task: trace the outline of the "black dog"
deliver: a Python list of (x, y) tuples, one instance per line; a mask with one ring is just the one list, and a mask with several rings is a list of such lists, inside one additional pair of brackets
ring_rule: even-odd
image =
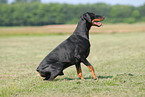
[(88, 13), (88, 12), (82, 15), (78, 24), (77, 27), (74, 32), (69, 38), (64, 41), (59, 45), (51, 52), (45, 57), (38, 67), (37, 70), (43, 78), (44, 76), (45, 78), (44, 80), (52, 81), (59, 75), (64, 75), (63, 72), (64, 69), (70, 66), (75, 64), (77, 71), (78, 77), (82, 79), (83, 79), (82, 74), (80, 63), (82, 62), (89, 68), (92, 73), (92, 75), (94, 79), (98, 79), (95, 74), (93, 66), (89, 63), (87, 59), (86, 59), (89, 54), (90, 50), (89, 33), (89, 29), (90, 31), (91, 26), (98, 26), (98, 27), (102, 26), (102, 23), (98, 22), (104, 20), (104, 16), (96, 15), (92, 13)]

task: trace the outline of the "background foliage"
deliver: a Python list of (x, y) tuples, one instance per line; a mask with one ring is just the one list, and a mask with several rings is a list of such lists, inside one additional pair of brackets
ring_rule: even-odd
[(128, 5), (111, 5), (103, 3), (89, 4), (82, 5), (82, 4), (75, 5), (69, 4), (62, 4), (54, 3), (44, 4), (39, 2), (42, 0), (16, 0), (11, 4), (7, 4), (7, 0), (0, 0), (0, 26), (34, 26), (54, 24), (72, 24), (77, 23), (80, 16), (82, 14), (88, 11), (90, 12), (94, 12), (94, 13), (106, 16), (106, 20), (103, 22), (110, 23), (130, 23), (141, 22), (145, 21), (145, 12), (144, 14), (145, 8), (145, 4), (141, 6), (137, 7)]

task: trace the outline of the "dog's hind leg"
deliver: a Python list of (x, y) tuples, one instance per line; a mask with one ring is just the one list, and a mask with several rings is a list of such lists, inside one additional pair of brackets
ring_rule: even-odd
[(52, 81), (59, 75), (63, 75), (63, 64), (60, 62), (55, 62), (57, 63), (52, 63), (49, 68), (50, 73), (50, 77), (46, 80), (50, 81)]
[(51, 74), (52, 73), (47, 73), (45, 79), (42, 80), (48, 80), (50, 78)]
[(55, 70), (57, 71), (51, 72), (51, 75), (49, 79), (47, 80), (50, 81), (54, 81), (55, 78), (59, 75), (60, 71), (59, 70)]

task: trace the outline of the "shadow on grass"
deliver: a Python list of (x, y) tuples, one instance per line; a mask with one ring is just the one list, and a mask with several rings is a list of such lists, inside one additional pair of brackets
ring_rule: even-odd
[[(82, 80), (78, 78), (63, 78), (61, 79), (55, 79), (55, 81), (59, 81), (68, 80), (68, 81), (75, 80)], [(98, 79), (105, 79), (112, 78), (114, 76), (98, 76)], [(89, 79), (93, 79), (93, 77), (89, 76), (91, 77), (84, 77), (85, 80)]]
[[(112, 78), (114, 76), (98, 76), (98, 79), (105, 79)], [(89, 76), (91, 77), (87, 77), (83, 79), (93, 79), (93, 77)]]
[(130, 73), (129, 74), (123, 73), (125, 74), (117, 74), (117, 76), (134, 76), (134, 75)]
[[(75, 80), (82, 80), (78, 78), (61, 78), (63, 79), (59, 78), (61, 79), (55, 79), (55, 81), (59, 81), (68, 80), (68, 81)], [(108, 76), (98, 76), (98, 79), (110, 79), (114, 77), (115, 76), (110, 75)], [(125, 74), (117, 74), (116, 77), (123, 76), (133, 76), (135, 75), (128, 73), (130, 74), (123, 73)], [(91, 76), (87, 77), (84, 77), (85, 80), (89, 79), (93, 79), (93, 77)]]
[(55, 81), (61, 81), (68, 80), (66, 81), (77, 80), (81, 80), (78, 78), (64, 78), (60, 79), (62, 78), (58, 79), (56, 77)]
[(98, 79), (104, 79), (113, 78), (113, 76), (98, 76)]

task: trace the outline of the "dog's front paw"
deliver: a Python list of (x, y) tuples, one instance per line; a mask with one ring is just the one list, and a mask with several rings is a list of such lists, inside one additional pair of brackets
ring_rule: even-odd
[(95, 75), (94, 80), (98, 80), (98, 76), (97, 78)]

